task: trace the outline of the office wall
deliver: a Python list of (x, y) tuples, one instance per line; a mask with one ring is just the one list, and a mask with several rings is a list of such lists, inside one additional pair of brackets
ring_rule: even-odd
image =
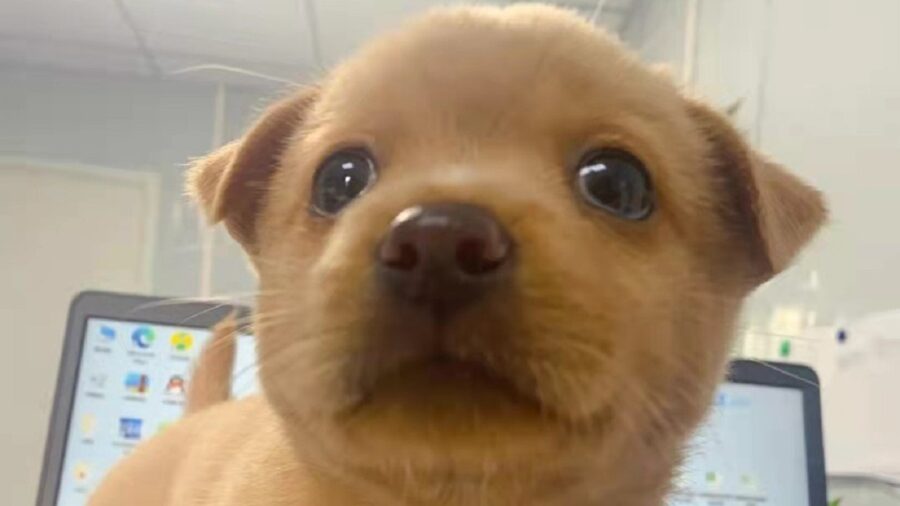
[[(17, 66), (0, 68), (0, 156), (69, 164), (81, 164), (157, 174), (160, 181), (158, 240), (151, 288), (155, 293), (178, 296), (196, 296), (199, 288), (199, 234), (195, 209), (183, 196), (183, 174), (188, 160), (208, 152), (213, 142), (216, 84), (58, 71)], [(266, 85), (255, 88), (226, 87), (224, 140), (236, 138), (271, 98), (279, 93), (278, 87)], [(218, 234), (213, 293), (250, 290), (253, 281), (241, 254), (224, 234)]]
[[(777, 357), (777, 345), (787, 336), (800, 336), (806, 327), (820, 327), (827, 331), (811, 331), (794, 343), (809, 348), (809, 357), (826, 360), (832, 351), (835, 327), (849, 325), (900, 306), (900, 238), (894, 218), (900, 215), (900, 200), (896, 196), (900, 183), (900, 60), (895, 56), (900, 43), (900, 2), (889, 0), (822, 0), (815, 2), (763, 0), (699, 0), (693, 88), (723, 108), (740, 101), (736, 122), (758, 148), (823, 190), (831, 208), (831, 220), (813, 245), (786, 274), (762, 287), (749, 302), (741, 327), (764, 346), (749, 345), (744, 351), (763, 356)], [(879, 461), (879, 470), (900, 475), (900, 460), (884, 460), (883, 449), (900, 447), (900, 430), (878, 430), (877, 443), (866, 439), (871, 459), (857, 450), (850, 459), (845, 447), (878, 425), (875, 413), (888, 413), (880, 403), (896, 403), (899, 384), (868, 383), (853, 397), (854, 405), (826, 406), (825, 437), (832, 441), (829, 462), (844, 471)], [(684, 26), (669, 18), (686, 13), (665, 1), (643, 2), (646, 19), (657, 19), (655, 26), (625, 33), (635, 37), (655, 29), (656, 44), (628, 40), (650, 61), (683, 61), (683, 55), (671, 53), (684, 36)], [(888, 332), (878, 338), (900, 339)], [(842, 397), (825, 395), (835, 403)], [(873, 343), (855, 343), (868, 349)]]

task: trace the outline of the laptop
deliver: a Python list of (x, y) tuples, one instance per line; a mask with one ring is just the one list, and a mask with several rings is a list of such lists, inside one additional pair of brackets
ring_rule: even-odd
[(687, 446), (687, 458), (666, 506), (823, 506), (827, 505), (826, 484), (818, 378), (812, 369), (799, 365), (757, 361), (737, 360), (731, 363), (728, 380), (718, 388), (711, 413)]
[[(247, 308), (212, 302), (194, 302), (103, 292), (83, 292), (75, 298), (70, 307), (53, 408), (46, 444), (37, 504), (41, 506), (61, 505), (74, 506), (84, 505), (107, 471), (139, 443), (162, 430), (181, 416), (191, 364), (211, 335), (210, 328), (233, 311), (246, 316)], [(232, 393), (236, 398), (256, 391), (255, 352), (252, 336), (240, 335), (237, 341)]]
[[(48, 434), (38, 501), (39, 506), (82, 506), (110, 468), (141, 442), (181, 417), (191, 363), (210, 336), (209, 328), (235, 309), (244, 313), (247, 309), (210, 302), (182, 302), (150, 297), (100, 292), (83, 292), (72, 302), (56, 389), (56, 397)], [(688, 456), (667, 506), (824, 506), (826, 502), (819, 396), (815, 374), (809, 368), (793, 365), (740, 361), (733, 362), (728, 382), (720, 386), (711, 415), (688, 446)], [(231, 392), (236, 398), (257, 391), (254, 343), (251, 335), (240, 335)]]

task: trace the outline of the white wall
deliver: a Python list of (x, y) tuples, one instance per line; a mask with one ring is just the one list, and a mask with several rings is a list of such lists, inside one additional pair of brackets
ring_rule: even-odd
[(156, 179), (152, 174), (110, 170), (92, 170), (68, 166), (48, 167), (0, 159), (0, 265), (4, 266), (0, 296), (0, 321), (4, 324), (0, 340), (0, 389), (2, 402), (0, 426), (0, 503), (10, 505), (34, 503), (61, 349), (67, 309), (72, 296), (86, 286), (117, 291), (144, 291), (149, 290), (156, 223)]
[[(832, 221), (795, 267), (757, 292), (746, 309), (745, 325), (777, 342), (772, 333), (798, 334), (805, 326), (839, 324), (900, 306), (900, 228), (894, 222), (900, 214), (900, 95), (900, 2), (893, 0), (822, 0), (814, 1), (771, 0), (700, 0), (694, 88), (722, 107), (743, 99), (736, 122), (759, 148), (824, 191), (832, 210)], [(845, 471), (866, 460), (855, 453), (852, 461), (846, 457), (846, 441), (855, 441), (853, 431), (867, 430), (863, 418), (884, 409), (878, 403), (900, 403), (900, 385), (871, 385), (854, 398), (866, 406), (826, 406), (826, 446), (841, 450), (829, 453), (830, 464)], [(657, 30), (652, 39), (673, 44), (635, 44), (648, 60), (683, 61), (683, 54), (672, 55), (674, 41), (683, 40), (683, 27), (667, 18), (681, 13), (666, 0), (652, 0), (642, 7), (656, 26), (644, 26), (636, 35)], [(878, 447), (900, 448), (900, 428), (877, 433)], [(900, 454), (893, 463), (880, 461), (882, 466), (900, 470)], [(811, 341), (807, 346), (833, 346), (826, 342)], [(832, 339), (834, 332), (825, 332), (819, 339)], [(759, 353), (770, 356), (773, 348), (762, 348)]]
[(826, 440), (826, 455), (829, 471), (854, 474), (862, 472), (890, 476), (900, 481), (900, 396), (897, 392), (900, 382), (900, 310), (870, 316), (843, 327), (848, 339), (843, 345), (828, 337), (835, 336), (836, 330), (833, 326), (807, 330), (807, 336), (822, 338), (815, 357), (815, 365), (820, 377)]
[[(215, 86), (209, 84), (17, 67), (0, 67), (0, 276), (5, 290), (0, 295), (0, 319), (3, 323), (0, 364), (0, 504), (19, 505), (33, 502), (52, 401), (68, 303), (74, 294), (86, 288), (181, 296), (198, 296), (200, 253), (196, 212), (183, 196), (184, 162), (211, 149)], [(212, 290), (217, 293), (249, 290), (254, 283), (241, 254), (219, 231)], [(235, 88), (228, 90), (224, 138), (236, 138), (272, 90)], [(143, 181), (153, 181), (153, 195), (143, 193)], [(61, 169), (40, 169), (44, 161)], [(76, 170), (80, 166), (101, 166), (93, 170)]]
[[(857, 318), (863, 314), (898, 308), (900, 301), (900, 228), (895, 222), (900, 213), (900, 102), (900, 3), (895, 0), (821, 0), (814, 2), (773, 2), (769, 19), (771, 38), (768, 75), (764, 89), (764, 108), (760, 118), (761, 146), (826, 191), (833, 214), (833, 221), (804, 264), (819, 271), (822, 292), (815, 299), (816, 309), (825, 316)], [(842, 442), (871, 426), (863, 417), (885, 415), (885, 405), (900, 405), (900, 376), (892, 375), (895, 384), (869, 384), (870, 392), (860, 391), (857, 399), (865, 399), (868, 405), (826, 406), (826, 447), (843, 448)], [(869, 448), (874, 452), (881, 448), (900, 448), (900, 426), (880, 432)], [(851, 469), (856, 462), (842, 460), (846, 453), (827, 452), (832, 466)], [(900, 474), (900, 455), (893, 455), (893, 462), (881, 460), (879, 465)], [(773, 286), (762, 296), (776, 298), (782, 287)]]
[[(900, 29), (900, 2), (893, 0), (844, 1), (700, 0), (693, 88), (723, 108), (741, 99), (737, 122), (755, 145), (826, 192), (833, 215), (828, 228), (795, 268), (760, 291), (748, 310), (748, 324), (766, 326), (779, 304), (801, 306), (815, 310), (817, 324), (855, 318), (868, 313), (898, 307), (900, 295), (900, 235), (889, 231), (890, 217), (900, 214), (900, 202), (893, 196), (900, 183), (900, 171), (894, 170), (900, 159)], [(685, 7), (683, 1), (647, 0), (625, 33), (625, 40), (650, 62), (670, 61), (677, 70), (683, 60)], [(810, 283), (813, 270), (819, 279)]]
[(832, 223), (806, 262), (820, 271), (822, 297), (817, 303), (826, 314), (855, 316), (900, 307), (900, 234), (893, 218), (900, 215), (900, 200), (896, 199), (900, 183), (900, 112), (900, 3), (895, 0), (820, 0), (816, 2), (774, 1), (770, 17), (771, 47), (761, 123), (761, 146), (820, 187), (827, 194), (833, 215)]
[[(0, 156), (99, 166), (157, 174), (160, 180), (158, 243), (151, 287), (155, 293), (176, 296), (196, 296), (198, 292), (199, 264), (198, 223), (193, 206), (184, 198), (183, 173), (189, 159), (207, 153), (213, 140), (215, 85), (208, 83), (50, 70), (31, 67), (0, 66)], [(226, 92), (224, 139), (229, 140), (240, 135), (253, 117), (278, 90), (269, 84), (256, 88), (229, 87)], [(253, 281), (240, 253), (222, 233), (216, 250), (213, 293), (249, 290)]]
[(646, 62), (656, 64), (663, 64), (669, 66), (677, 76), (680, 71), (683, 60), (684, 33), (686, 9), (687, 4), (686, 0), (642, 0), (635, 3), (633, 12), (622, 32), (621, 37), (626, 44), (639, 53)]

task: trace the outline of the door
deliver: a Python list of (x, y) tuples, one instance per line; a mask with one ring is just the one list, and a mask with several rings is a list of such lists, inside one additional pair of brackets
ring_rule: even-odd
[(0, 496), (9, 495), (3, 504), (34, 504), (36, 493), (69, 301), (79, 291), (90, 288), (132, 292), (149, 292), (157, 200), (157, 181), (154, 174), (106, 169), (61, 167), (0, 159), (0, 345)]

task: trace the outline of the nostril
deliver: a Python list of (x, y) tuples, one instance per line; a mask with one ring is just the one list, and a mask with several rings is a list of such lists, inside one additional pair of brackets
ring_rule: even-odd
[(472, 205), (449, 203), (439, 203), (412, 207), (402, 211), (392, 221), (381, 242), (376, 246), (375, 257), (380, 281), (407, 299), (449, 300), (485, 290), (502, 280), (502, 274), (513, 271), (504, 267), (512, 264), (514, 244), (500, 223), (487, 211)]
[(403, 242), (399, 243), (386, 243), (382, 245), (380, 254), (382, 264), (393, 269), (409, 271), (413, 270), (419, 262), (419, 256), (416, 246), (409, 242)]
[(486, 274), (499, 268), (505, 259), (506, 251), (491, 251), (484, 239), (473, 237), (461, 239), (458, 244), (456, 250), (456, 261), (460, 270), (466, 274), (475, 276)]

